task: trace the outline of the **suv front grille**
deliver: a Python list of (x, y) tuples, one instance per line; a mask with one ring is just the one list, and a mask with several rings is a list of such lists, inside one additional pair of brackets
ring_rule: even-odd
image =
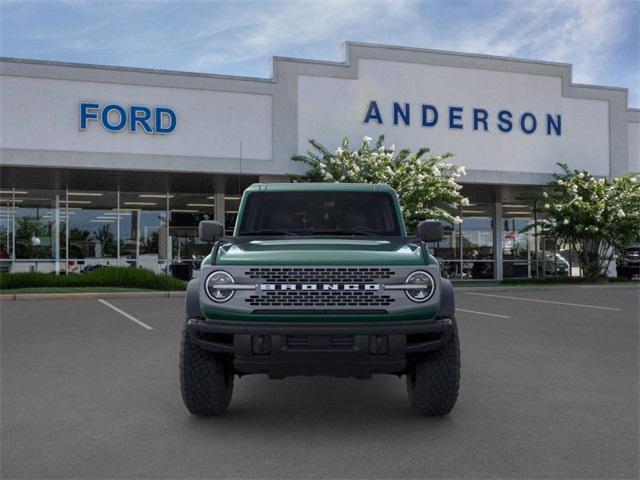
[[(383, 267), (255, 267), (247, 270), (244, 275), (250, 279), (269, 284), (319, 284), (323, 283), (340, 284), (359, 284), (382, 283), (396, 274), (392, 269)], [(253, 294), (244, 300), (250, 305), (257, 307), (335, 307), (339, 308), (370, 307), (383, 307), (391, 305), (395, 300), (390, 296), (377, 291), (353, 290), (272, 290)]]
[(389, 296), (372, 291), (267, 291), (260, 294), (252, 295), (244, 300), (252, 306), (287, 306), (310, 307), (374, 307), (389, 306), (395, 300)]
[(251, 268), (245, 272), (246, 277), (251, 279), (260, 280), (265, 283), (376, 283), (389, 278), (396, 273), (389, 268), (379, 267), (260, 267), (256, 268)]

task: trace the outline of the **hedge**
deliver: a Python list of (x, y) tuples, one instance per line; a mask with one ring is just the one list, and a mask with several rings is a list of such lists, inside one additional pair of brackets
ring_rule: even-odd
[(557, 284), (564, 285), (596, 284), (617, 283), (637, 283), (637, 281), (629, 280), (621, 277), (607, 278), (600, 278), (595, 281), (583, 278), (584, 277), (568, 277), (564, 276), (550, 277), (532, 278), (511, 278), (500, 281), (500, 284), (509, 285), (550, 285)]
[(0, 289), (15, 289), (37, 287), (121, 287), (170, 291), (175, 290), (185, 290), (186, 286), (185, 282), (170, 276), (157, 274), (149, 270), (129, 267), (104, 267), (80, 274), (58, 275), (43, 273), (0, 273)]

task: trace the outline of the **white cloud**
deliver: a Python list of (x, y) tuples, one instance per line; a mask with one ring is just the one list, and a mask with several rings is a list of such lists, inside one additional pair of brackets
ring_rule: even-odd
[(574, 81), (578, 83), (590, 83), (599, 77), (598, 72), (608, 64), (608, 58), (624, 34), (623, 23), (627, 14), (624, 3), (589, 0), (566, 0), (562, 1), (542, 0), (513, 3), (492, 21), (475, 26), (470, 22), (469, 28), (462, 29), (462, 35), (447, 43), (450, 47), (457, 50), (489, 54), (519, 57), (569, 63), (574, 64)]
[[(482, 3), (472, 4), (473, 10), (469, 15), (455, 20), (456, 28), (451, 31), (432, 19), (429, 9), (443, 8), (443, 4), (422, 4), (410, 1), (380, 2), (341, 1), (260, 3), (260, 11), (248, 11), (240, 5), (230, 10), (223, 27), (213, 25), (195, 33), (201, 42), (183, 68), (199, 71), (216, 71), (242, 61), (265, 61), (272, 56), (291, 49), (317, 52), (320, 58), (326, 58), (327, 50), (347, 40), (402, 44), (421, 47), (572, 63), (574, 67), (574, 81), (578, 83), (602, 82), (604, 69), (608, 68), (610, 55), (624, 34), (623, 25), (630, 3), (590, 0), (530, 0), (509, 2), (499, 15), (473, 15), (482, 11)], [(614, 84), (624, 84), (622, 78)]]
[[(464, 3), (439, 1), (425, 2), (406, 0), (229, 1), (223, 2), (113, 2), (98, 3), (86, 0), (65, 0), (61, 12), (71, 20), (71, 28), (63, 28), (39, 14), (41, 3), (1, 0), (3, 23), (30, 25), (11, 39), (18, 45), (39, 41), (34, 57), (86, 61), (105, 63), (218, 73), (267, 74), (267, 62), (273, 55), (290, 55), (308, 58), (335, 60), (342, 58), (337, 47), (346, 40), (382, 43), (572, 63), (575, 82), (619, 85), (635, 88), (640, 82), (638, 61), (640, 45), (628, 45), (633, 20), (638, 20), (640, 5), (637, 0), (516, 0), (508, 2), (471, 1)], [(9, 44), (5, 27), (3, 34), (3, 54), (12, 55), (4, 46)], [(628, 52), (611, 60), (620, 51)]]
[(405, 0), (364, 2), (360, 1), (334, 0), (313, 2), (308, 1), (260, 3), (260, 11), (248, 10), (241, 5), (232, 9), (223, 27), (213, 25), (194, 34), (204, 42), (189, 65), (194, 70), (212, 70), (224, 64), (274, 56), (293, 45), (297, 48), (314, 47), (320, 43), (324, 43), (324, 50), (344, 41), (359, 36), (400, 27), (416, 10), (418, 3)]

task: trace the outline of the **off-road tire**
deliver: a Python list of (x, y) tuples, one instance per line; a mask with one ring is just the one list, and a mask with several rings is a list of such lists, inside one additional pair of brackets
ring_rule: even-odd
[(203, 416), (212, 416), (224, 414), (232, 398), (234, 377), (225, 367), (223, 361), (213, 353), (205, 350), (190, 341), (190, 336), (188, 320), (184, 321), (182, 329), (180, 360), (180, 380), (182, 399), (189, 412), (194, 415)]
[(441, 416), (449, 414), (457, 401), (460, 381), (460, 356), (458, 332), (455, 318), (452, 317), (452, 328), (450, 340), (438, 350), (432, 352), (428, 352), (423, 356), (418, 358), (406, 377), (408, 398), (413, 409), (424, 416)]

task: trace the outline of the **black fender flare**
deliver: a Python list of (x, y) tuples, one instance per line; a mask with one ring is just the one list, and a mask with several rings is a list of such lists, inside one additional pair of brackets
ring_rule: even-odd
[(438, 314), (438, 317), (443, 318), (452, 318), (455, 314), (455, 299), (454, 295), (453, 286), (450, 280), (441, 277), (440, 286), (441, 284), (440, 298), (440, 302)]
[(200, 309), (199, 294), (199, 281), (197, 278), (189, 281), (187, 287), (185, 298), (185, 304), (186, 314), (187, 318), (202, 318), (203, 316)]

